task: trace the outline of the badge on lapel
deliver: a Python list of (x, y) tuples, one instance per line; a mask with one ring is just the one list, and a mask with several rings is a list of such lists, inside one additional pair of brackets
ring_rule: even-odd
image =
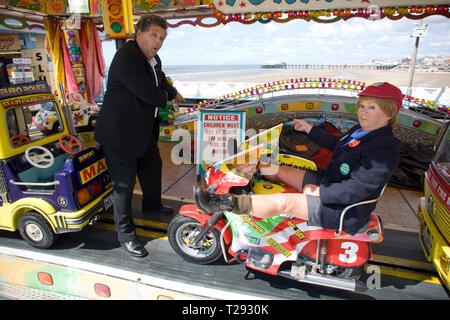
[(348, 163), (342, 163), (339, 169), (340, 169), (340, 171), (342, 175), (346, 175), (349, 174), (350, 170), (350, 167)]
[(349, 147), (353, 148), (359, 145), (360, 144), (360, 140), (354, 139), (350, 141), (348, 145)]

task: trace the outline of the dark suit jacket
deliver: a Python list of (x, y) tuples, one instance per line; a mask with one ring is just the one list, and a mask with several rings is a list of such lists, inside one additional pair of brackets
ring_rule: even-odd
[[(320, 213), (323, 228), (337, 229), (339, 225), (340, 212), (347, 206), (365, 200), (377, 198), (385, 184), (386, 184), (397, 167), (399, 162), (399, 142), (393, 135), (391, 126), (386, 126), (371, 132), (359, 139), (359, 145), (350, 144), (337, 151), (338, 141), (342, 138), (332, 135), (317, 127), (313, 127), (308, 136), (311, 140), (332, 151), (333, 156), (325, 171), (325, 174), (320, 184)], [(367, 222), (371, 212), (375, 209), (376, 204), (369, 204), (351, 208), (344, 218), (344, 231), (354, 235)], [(349, 130), (348, 134), (352, 133), (361, 126), (358, 125)]]
[(97, 120), (95, 131), (95, 140), (104, 146), (127, 155), (138, 158), (143, 156), (151, 140), (153, 129), (159, 135), (159, 118), (155, 118), (155, 107), (165, 107), (168, 100), (172, 100), (176, 95), (178, 91), (167, 82), (165, 75), (162, 71), (160, 57), (155, 57), (158, 63), (155, 67), (158, 79), (159, 87), (156, 86), (154, 73), (147, 59), (138, 46), (135, 40), (131, 40), (119, 49), (114, 57), (109, 70), (107, 88), (102, 107)]

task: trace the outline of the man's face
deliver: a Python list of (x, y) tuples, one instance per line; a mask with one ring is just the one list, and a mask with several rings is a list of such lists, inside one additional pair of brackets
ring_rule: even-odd
[(166, 31), (162, 28), (156, 25), (150, 25), (146, 32), (139, 31), (137, 32), (136, 39), (139, 47), (149, 61), (154, 57), (162, 46), (164, 41), (166, 37)]

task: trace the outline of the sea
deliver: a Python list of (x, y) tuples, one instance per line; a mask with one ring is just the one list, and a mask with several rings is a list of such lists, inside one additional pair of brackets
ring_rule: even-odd
[[(163, 65), (163, 70), (166, 76), (170, 77), (173, 81), (190, 82), (214, 80), (231, 78), (253, 76), (274, 73), (281, 73), (287, 70), (282, 69), (269, 69), (263, 68), (259, 65)], [(109, 65), (105, 70), (105, 83), (106, 85), (106, 80), (109, 70)]]
[(260, 65), (163, 65), (163, 70), (167, 77), (168, 75), (173, 81), (188, 82), (203, 81), (250, 76), (254, 76), (263, 74), (280, 73), (284, 71), (283, 69), (265, 69), (260, 67)]
[[(261, 68), (260, 65), (163, 65), (163, 70), (166, 76), (171, 78), (173, 82), (176, 82), (178, 86), (177, 88), (185, 97), (196, 98), (210, 98), (224, 93), (228, 93), (228, 91), (221, 92), (221, 91), (205, 93), (201, 92), (198, 88), (185, 88), (179, 87), (183, 84), (190, 83), (195, 83), (199, 85), (202, 82), (214, 81), (215, 82), (225, 79), (241, 77), (255, 76), (265, 74), (279, 74), (287, 71), (283, 69), (271, 69)], [(105, 77), (102, 86), (102, 94), (95, 100), (102, 101), (105, 92), (109, 67), (107, 67), (105, 71)]]

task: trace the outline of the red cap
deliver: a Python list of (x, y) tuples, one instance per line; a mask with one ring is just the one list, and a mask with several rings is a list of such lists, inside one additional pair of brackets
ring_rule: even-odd
[(399, 88), (387, 82), (379, 82), (373, 84), (369, 86), (360, 93), (359, 92), (359, 96), (363, 95), (365, 96), (380, 97), (387, 98), (391, 98), (395, 99), (398, 107), (398, 112), (402, 105), (402, 101), (404, 96)]

